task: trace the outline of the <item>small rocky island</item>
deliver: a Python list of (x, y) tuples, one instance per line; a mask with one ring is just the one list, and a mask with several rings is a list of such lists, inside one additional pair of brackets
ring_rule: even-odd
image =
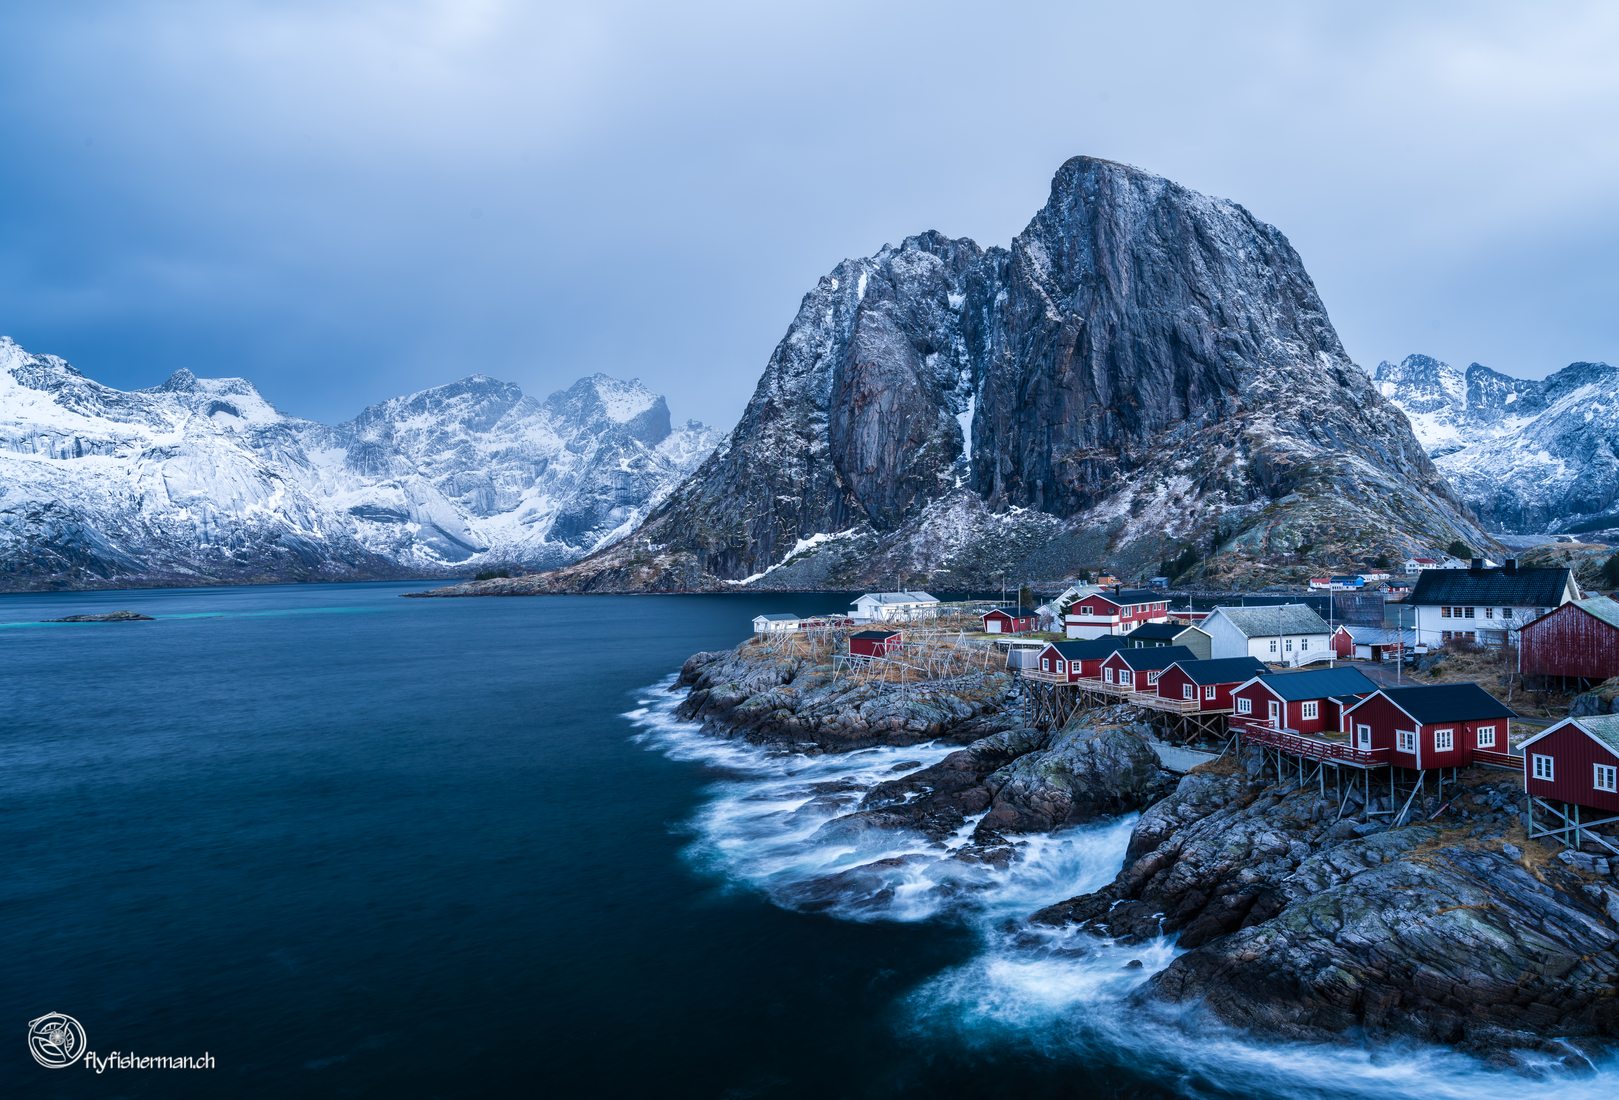
[[(948, 858), (1004, 868), (1020, 857), (1014, 839), (1140, 810), (1122, 868), (1110, 884), (1027, 915), (1026, 934), (1036, 941), (1042, 928), (1079, 929), (1117, 945), (1174, 937), (1180, 954), (1131, 994), (1137, 1008), (1194, 1026), (1226, 1026), (1266, 1039), (1343, 1043), (1422, 1041), (1460, 1050), (1505, 1068), (1558, 1063), (1585, 1070), (1619, 1038), (1619, 868), (1603, 857), (1528, 840), (1522, 821), (1522, 784), (1511, 772), (1479, 766), (1464, 769), (1446, 793), (1418, 799), (1397, 828), (1381, 793), (1351, 789), (1346, 795), (1266, 771), (1260, 750), (1232, 751), (1178, 776), (1161, 766), (1148, 713), (1125, 704), (1080, 711), (1058, 731), (1026, 726), (1014, 680), (1003, 671), (900, 684), (851, 674), (802, 649), (754, 640), (729, 651), (696, 654), (685, 663), (675, 690), (686, 692), (677, 712), (712, 734), (818, 754), (940, 741), (962, 745), (940, 761), (878, 783), (820, 831), (823, 840), (901, 829), (936, 840), (970, 830), (970, 840)], [(879, 877), (875, 864), (819, 884), (824, 894)]]
[(42, 621), (48, 623), (100, 623), (146, 621), (156, 621), (152, 616), (126, 610), (120, 610), (98, 614), (77, 614)]

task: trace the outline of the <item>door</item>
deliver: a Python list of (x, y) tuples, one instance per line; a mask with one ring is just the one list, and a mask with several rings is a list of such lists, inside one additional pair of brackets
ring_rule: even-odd
[(1281, 708), (1279, 702), (1273, 700), (1268, 703), (1268, 708), (1269, 722), (1272, 727), (1281, 728)]
[(1357, 748), (1364, 750), (1370, 750), (1372, 746), (1371, 726), (1363, 723), (1356, 726)]

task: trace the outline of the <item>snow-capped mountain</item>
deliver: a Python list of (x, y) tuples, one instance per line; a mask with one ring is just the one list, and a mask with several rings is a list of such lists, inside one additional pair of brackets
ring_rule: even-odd
[(6, 587), (23, 587), (436, 575), (492, 564), (553, 567), (597, 549), (633, 527), (714, 448), (718, 434), (696, 422), (673, 428), (665, 400), (639, 384), (597, 375), (540, 401), (482, 375), (374, 405), (344, 424), (329, 426), (280, 414), (244, 379), (200, 379), (183, 369), (153, 389), (127, 392), (100, 385), (55, 356), (32, 355), (0, 336), (0, 573)]
[(1373, 378), (1383, 395), (1406, 412), (1416, 434), (1447, 478), (1493, 530), (1521, 534), (1584, 533), (1619, 530), (1619, 369), (1602, 363), (1575, 363), (1541, 380), (1515, 378), (1475, 363), (1463, 371), (1423, 355), (1411, 355), (1398, 364), (1380, 363)]
[(804, 297), (738, 424), (721, 447), (628, 538), (521, 589), (580, 590), (721, 588), (741, 584), (807, 587), (894, 583), (897, 573), (946, 588), (985, 587), (999, 577), (1059, 577), (1101, 565), (1149, 575), (1167, 561), (1225, 580), (1330, 561), (1371, 561), (1458, 539), (1484, 546), (1488, 538), (1438, 473), (1402, 417), (1347, 358), (1301, 261), (1284, 236), (1233, 202), (1205, 196), (1130, 166), (1079, 156), (1057, 171), (1047, 203), (1006, 249), (928, 232), (836, 266)]

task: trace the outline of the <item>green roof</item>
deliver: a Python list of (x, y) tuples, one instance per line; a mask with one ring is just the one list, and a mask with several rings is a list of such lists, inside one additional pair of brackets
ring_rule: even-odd
[(1579, 726), (1614, 750), (1619, 752), (1619, 714), (1582, 717), (1575, 719)]

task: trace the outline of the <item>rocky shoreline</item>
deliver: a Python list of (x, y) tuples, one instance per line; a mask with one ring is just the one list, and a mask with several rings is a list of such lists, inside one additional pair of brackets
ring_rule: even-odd
[[(819, 754), (938, 741), (962, 746), (932, 765), (915, 767), (866, 789), (852, 809), (823, 825), (816, 839), (838, 843), (890, 829), (940, 840), (966, 835), (949, 858), (1002, 869), (1019, 859), (1016, 840), (1140, 810), (1121, 870), (1110, 884), (1027, 915), (1026, 935), (1057, 927), (1095, 934), (1098, 943), (1143, 944), (1173, 936), (1179, 954), (1131, 995), (1137, 1008), (1275, 1040), (1346, 1043), (1424, 1042), (1455, 1049), (1504, 1067), (1557, 1062), (1580, 1069), (1614, 1050), (1619, 1014), (1619, 863), (1525, 839), (1521, 785), (1510, 772), (1480, 767), (1462, 771), (1458, 787), (1418, 803), (1408, 825), (1391, 829), (1388, 798), (1266, 778), (1258, 754), (1232, 755), (1178, 777), (1160, 767), (1146, 715), (1126, 705), (1087, 711), (1060, 731), (1037, 731), (1022, 724), (1012, 678), (998, 671), (966, 683), (897, 686), (835, 676), (828, 665), (748, 643), (734, 650), (693, 655), (674, 688), (686, 694), (676, 712), (713, 735)], [(821, 885), (824, 893), (884, 871), (872, 866)]]

